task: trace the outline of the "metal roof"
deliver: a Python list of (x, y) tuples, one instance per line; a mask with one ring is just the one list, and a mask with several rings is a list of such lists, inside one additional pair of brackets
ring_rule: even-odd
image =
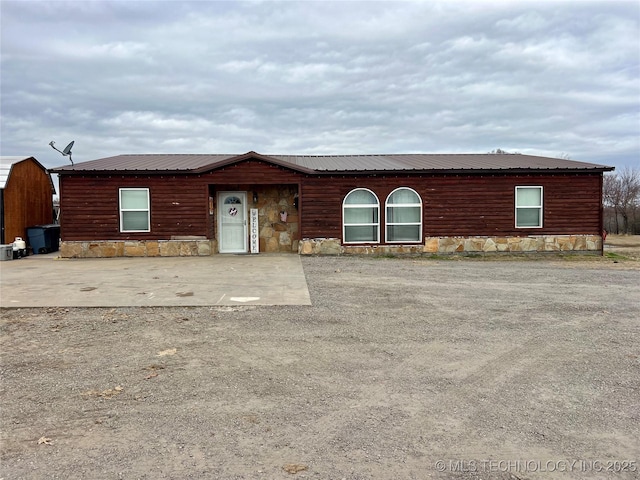
[(80, 171), (156, 171), (192, 171), (210, 165), (214, 165), (231, 158), (237, 157), (237, 155), (211, 154), (125, 154), (88, 161), (51, 169), (57, 172)]
[(253, 152), (241, 154), (132, 154), (109, 157), (51, 169), (54, 173), (65, 174), (95, 172), (168, 172), (201, 173), (248, 159), (257, 159), (307, 173), (323, 173), (340, 172), (351, 173), (409, 171), (431, 171), (438, 172), (455, 171), (532, 170), (584, 170), (611, 171), (614, 167), (563, 159), (517, 154), (394, 154), (360, 155), (264, 155)]
[(286, 162), (316, 170), (325, 171), (360, 171), (431, 170), (478, 170), (531, 169), (600, 169), (609, 167), (582, 162), (554, 158), (515, 154), (391, 154), (387, 155), (338, 155), (316, 156), (296, 156), (278, 155), (274, 157)]

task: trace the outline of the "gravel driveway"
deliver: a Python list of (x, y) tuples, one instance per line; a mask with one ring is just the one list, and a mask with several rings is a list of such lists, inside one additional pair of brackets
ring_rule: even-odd
[(462, 260), (307, 257), (302, 259), (313, 306), (3, 309), (1, 329), (1, 479), (181, 479), (190, 478), (249, 479), (598, 478), (639, 478), (640, 426), (640, 262), (609, 259)]

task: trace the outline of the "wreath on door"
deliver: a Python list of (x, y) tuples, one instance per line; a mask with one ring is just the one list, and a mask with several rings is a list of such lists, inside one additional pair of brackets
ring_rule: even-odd
[(233, 207), (229, 209), (229, 215), (232, 216), (236, 216), (238, 212), (237, 208)]

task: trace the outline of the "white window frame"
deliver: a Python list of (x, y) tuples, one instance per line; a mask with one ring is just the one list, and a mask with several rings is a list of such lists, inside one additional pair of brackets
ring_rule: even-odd
[[(514, 217), (515, 228), (521, 229), (534, 228), (543, 228), (543, 218), (544, 190), (542, 186), (531, 185), (531, 186), (524, 185), (522, 186), (516, 186), (515, 189), (515, 219)], [(522, 189), (538, 189), (540, 192), (540, 204), (536, 206), (518, 206), (518, 191)], [(535, 226), (524, 226), (518, 225), (518, 209), (537, 209), (539, 212), (539, 224)]]
[[(133, 187), (128, 187), (124, 188), (119, 188), (119, 225), (121, 233), (145, 233), (150, 232), (151, 223), (150, 220), (150, 199), (149, 188)], [(122, 193), (126, 191), (145, 191), (147, 199), (147, 209), (124, 209), (122, 206)], [(128, 212), (147, 212), (147, 224), (149, 228), (145, 230), (125, 230), (123, 223), (124, 217), (123, 213)]]
[[(385, 203), (385, 237), (386, 243), (395, 243), (399, 244), (406, 243), (421, 243), (423, 235), (422, 229), (423, 209), (421, 196), (413, 189), (409, 187), (398, 187), (391, 192), (387, 197)], [(390, 208), (403, 208), (406, 207), (420, 207), (419, 222), (388, 222), (389, 215), (388, 214)], [(417, 240), (389, 240), (389, 233), (388, 226), (414, 226), (419, 225), (419, 236)], [(396, 204), (389, 204), (389, 200), (394, 193), (401, 190), (408, 190), (414, 193), (418, 199), (418, 203)]]
[[(371, 244), (373, 243), (380, 244), (380, 202), (378, 197), (372, 190), (365, 188), (355, 188), (348, 193), (343, 199), (342, 212), (342, 224), (343, 244)], [(346, 224), (345, 221), (345, 209), (351, 209), (351, 208), (355, 209), (360, 208), (377, 208), (377, 222)], [(375, 226), (377, 235), (375, 240), (358, 241), (346, 242), (346, 228), (351, 226)], [(372, 194), (376, 200), (376, 204), (347, 204), (346, 201), (349, 196), (356, 191), (366, 191)]]

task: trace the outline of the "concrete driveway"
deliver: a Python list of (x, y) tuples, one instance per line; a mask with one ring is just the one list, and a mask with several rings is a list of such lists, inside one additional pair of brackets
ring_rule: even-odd
[(217, 255), (209, 257), (180, 257), (73, 259), (61, 259), (57, 252), (44, 255), (35, 255), (16, 260), (0, 262), (0, 307), (115, 307), (138, 306), (203, 306), (251, 304), (256, 305), (311, 305), (310, 296), (299, 256), (293, 254)]

